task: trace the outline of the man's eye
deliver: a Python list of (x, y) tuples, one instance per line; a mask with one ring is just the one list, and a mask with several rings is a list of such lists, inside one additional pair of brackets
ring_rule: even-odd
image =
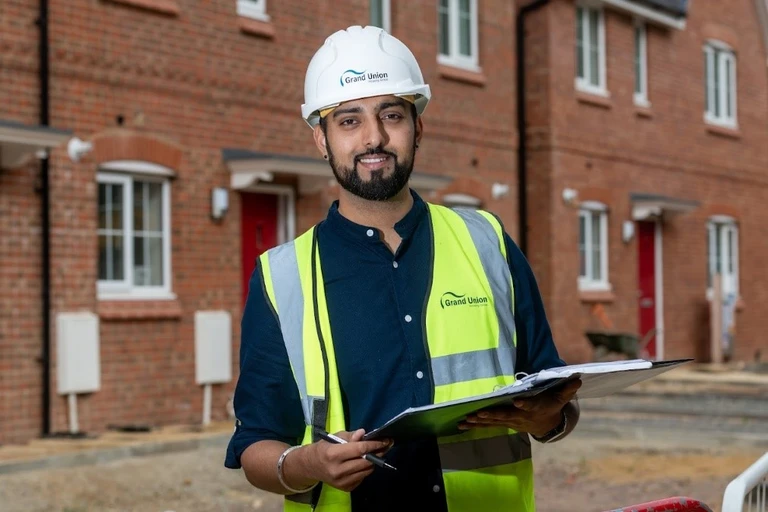
[(397, 113), (388, 113), (383, 116), (384, 119), (397, 120), (402, 119), (403, 117), (401, 114)]
[(355, 123), (355, 120), (353, 119), (346, 119), (340, 122), (341, 127), (342, 126), (349, 126)]

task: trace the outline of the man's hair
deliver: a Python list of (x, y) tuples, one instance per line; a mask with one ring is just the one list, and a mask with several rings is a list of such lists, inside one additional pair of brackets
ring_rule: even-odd
[[(410, 109), (411, 115), (415, 125), (418, 114), (415, 104), (411, 103), (407, 103), (410, 105)], [(319, 124), (324, 134), (327, 134), (327, 116), (320, 118)]]

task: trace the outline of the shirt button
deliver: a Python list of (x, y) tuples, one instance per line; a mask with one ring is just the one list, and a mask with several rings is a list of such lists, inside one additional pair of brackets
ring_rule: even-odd
[(405, 321), (409, 323), (410, 321), (411, 323), (412, 319), (411, 315), (405, 315), (404, 320), (405, 318)]
[(418, 379), (422, 379), (424, 375), (422, 371), (418, 371), (416, 374), (416, 375)]
[(393, 262), (393, 266), (396, 270), (397, 269), (399, 265), (398, 262), (394, 261)]
[(368, 237), (372, 237), (374, 235), (374, 231), (372, 229), (368, 229), (366, 233)]
[(432, 489), (433, 491), (433, 492), (437, 493), (440, 492), (440, 486), (438, 485), (434, 485)]

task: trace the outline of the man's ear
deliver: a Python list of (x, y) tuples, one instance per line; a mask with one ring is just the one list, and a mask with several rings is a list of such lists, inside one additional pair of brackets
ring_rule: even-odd
[(323, 157), (326, 158), (327, 156), (326, 135), (320, 124), (319, 124), (314, 127), (314, 131), (313, 136), (317, 147)]
[(416, 117), (415, 126), (416, 133), (415, 136), (415, 141), (417, 145), (419, 145), (421, 141), (423, 134), (423, 124), (421, 115)]

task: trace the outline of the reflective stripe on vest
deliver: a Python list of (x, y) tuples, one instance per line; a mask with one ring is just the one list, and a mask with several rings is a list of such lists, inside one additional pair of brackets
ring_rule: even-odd
[[(422, 319), (435, 403), (488, 392), (495, 387), (513, 382), (515, 362), (514, 293), (506, 257), (502, 226), (487, 212), (447, 208), (429, 204), (429, 221), (433, 232), (432, 275)], [(347, 430), (344, 419), (318, 250), (315, 254), (315, 228), (291, 242), (271, 250), (260, 257), (266, 292), (277, 315), (300, 396), (307, 428), (302, 444), (312, 443), (312, 424), (322, 420), (328, 431)], [(533, 495), (530, 444), (528, 437), (505, 429), (479, 429), (438, 440), (446, 494), (450, 512), (482, 509), (496, 509), (502, 503), (522, 512), (533, 510)], [(349, 495), (325, 485), (319, 495), (317, 509), (323, 512), (350, 511)], [(285, 510), (306, 511), (310, 509), (311, 493), (286, 497)]]
[(475, 470), (531, 459), (531, 444), (528, 436), (510, 435), (506, 433), (483, 439), (474, 439), (467, 441), (440, 444), (440, 455), (443, 472)]

